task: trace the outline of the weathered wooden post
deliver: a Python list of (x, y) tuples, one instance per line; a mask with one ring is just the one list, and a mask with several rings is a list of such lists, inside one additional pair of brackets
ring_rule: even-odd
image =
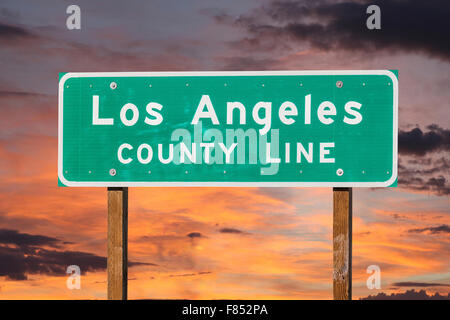
[(108, 288), (107, 296), (109, 300), (127, 300), (127, 255), (128, 211), (128, 188), (116, 187), (108, 187), (108, 237), (107, 260), (107, 281)]
[(352, 188), (333, 188), (333, 296), (335, 300), (351, 300), (352, 294)]

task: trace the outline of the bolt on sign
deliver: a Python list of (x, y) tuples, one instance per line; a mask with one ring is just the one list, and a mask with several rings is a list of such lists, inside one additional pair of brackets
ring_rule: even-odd
[(59, 86), (58, 163), (59, 184), (63, 186), (113, 186), (120, 187), (143, 186), (244, 186), (379, 187), (397, 186), (398, 81), (396, 71), (380, 70), (361, 71), (278, 71), (256, 72), (152, 72), (66, 73), (60, 75)]

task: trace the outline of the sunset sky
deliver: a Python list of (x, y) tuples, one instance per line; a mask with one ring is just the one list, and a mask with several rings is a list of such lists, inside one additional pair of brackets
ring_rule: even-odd
[[(394, 69), (399, 71), (399, 188), (358, 188), (353, 191), (353, 293), (355, 299), (380, 294), (403, 293), (408, 290), (425, 290), (429, 295), (450, 293), (450, 32), (450, 2), (433, 0), (375, 1), (381, 7), (381, 30), (367, 30), (366, 25), (368, 2), (362, 0), (274, 1), (171, 1), (111, 1), (1, 0), (0, 8), (0, 299), (106, 299), (106, 250), (107, 188), (63, 188), (57, 186), (57, 93), (59, 72), (106, 71), (286, 70)], [(332, 188), (129, 188), (129, 299), (332, 299)], [(66, 7), (76, 3), (81, 9), (81, 30), (68, 30)], [(81, 266), (81, 290), (68, 290), (66, 268), (70, 265)], [(378, 265), (381, 270), (381, 289), (369, 290), (366, 285), (369, 265)]]

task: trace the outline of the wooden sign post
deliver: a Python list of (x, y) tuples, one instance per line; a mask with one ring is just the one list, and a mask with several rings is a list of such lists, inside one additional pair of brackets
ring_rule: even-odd
[(107, 260), (107, 280), (108, 288), (107, 296), (109, 300), (127, 300), (127, 257), (128, 241), (127, 237), (128, 231), (128, 188), (124, 187), (108, 187), (108, 237)]
[[(108, 300), (127, 300), (127, 240), (128, 218), (128, 188), (110, 187), (108, 190), (108, 253), (107, 262), (108, 284)], [(333, 298), (336, 300), (351, 300), (352, 290), (352, 188), (333, 188)]]
[(352, 292), (352, 207), (352, 188), (346, 188), (333, 188), (333, 294), (334, 300), (351, 300)]

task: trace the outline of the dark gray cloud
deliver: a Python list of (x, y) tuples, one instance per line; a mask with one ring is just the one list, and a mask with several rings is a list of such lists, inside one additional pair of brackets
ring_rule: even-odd
[(49, 97), (50, 95), (39, 93), (28, 92), (20, 91), (4, 90), (0, 89), (0, 98), (3, 97), (19, 97), (17, 98), (26, 97), (32, 97), (30, 98), (37, 97)]
[(218, 232), (223, 233), (240, 234), (246, 233), (238, 229), (232, 228), (222, 228), (218, 230), (220, 231)]
[(66, 268), (70, 265), (78, 265), (83, 273), (91, 271), (106, 270), (106, 258), (89, 253), (76, 251), (65, 251), (49, 250), (38, 247), (24, 249), (19, 247), (15, 248), (0, 246), (0, 272), (0, 276), (5, 276), (13, 280), (26, 280), (28, 274), (41, 274), (65, 276)]
[[(4, 229), (0, 229), (0, 276), (5, 276), (10, 279), (15, 280), (26, 280), (29, 274), (41, 274), (57, 276), (66, 276), (66, 268), (70, 265), (78, 265), (82, 273), (105, 270), (107, 261), (105, 257), (86, 252), (65, 250), (60, 247), (68, 243), (55, 238), (41, 235), (32, 235), (25, 233), (21, 233), (16, 230)], [(152, 265), (152, 264), (128, 261), (128, 266), (147, 265)]]
[(450, 186), (447, 181), (447, 180), (444, 176), (440, 176), (436, 178), (429, 178), (425, 185), (428, 189), (429, 190), (435, 190), (441, 195), (449, 195), (450, 193)]
[(420, 128), (415, 128), (408, 131), (400, 131), (398, 136), (399, 140), (399, 147), (398, 182), (399, 186), (421, 191), (429, 191), (441, 196), (450, 194), (450, 163), (447, 156), (450, 149), (450, 130), (442, 128), (434, 124), (426, 127), (428, 131), (423, 132)]
[(11, 25), (0, 22), (0, 41), (3, 40), (17, 40), (31, 38), (37, 37), (36, 36), (26, 29), (22, 27), (15, 25)]
[(424, 191), (429, 191), (441, 196), (445, 196), (450, 194), (450, 186), (445, 177), (443, 176), (427, 178), (423, 178), (416, 176), (404, 176), (401, 169), (399, 171), (398, 185), (401, 187), (405, 187), (413, 190)]
[(429, 191), (441, 196), (445, 196), (450, 194), (450, 185), (448, 179), (443, 175), (449, 176), (450, 169), (446, 163), (439, 165), (440, 160), (434, 161), (430, 166), (426, 167), (412, 168), (407, 165), (405, 166), (400, 158), (398, 168), (398, 186), (420, 191)]
[(54, 247), (59, 247), (60, 240), (56, 238), (39, 235), (32, 235), (25, 233), (20, 233), (16, 230), (6, 229), (0, 229), (0, 244), (8, 244), (8, 245), (12, 244), (21, 247), (40, 246), (44, 245)]
[(438, 151), (450, 151), (450, 130), (439, 127), (438, 125), (433, 124), (428, 126), (427, 125), (428, 132), (423, 132), (419, 127), (409, 130), (411, 131), (400, 131), (398, 136), (399, 150), (400, 154), (405, 154), (422, 156), (428, 153)]
[(413, 233), (420, 233), (429, 232), (433, 234), (446, 233), (450, 233), (450, 226), (445, 224), (444, 224), (434, 227), (417, 228), (408, 230), (408, 232)]
[(366, 20), (369, 16), (366, 12), (368, 5), (375, 4), (370, 1), (301, 1), (273, 1), (246, 14), (236, 17), (228, 15), (223, 12), (213, 14), (218, 23), (228, 24), (243, 28), (247, 34), (239, 41), (232, 44), (236, 48), (241, 47), (244, 51), (273, 48), (294, 43), (308, 43), (314, 48), (326, 51), (341, 50), (356, 52), (372, 53), (381, 50), (413, 52), (420, 52), (445, 59), (450, 59), (450, 19), (450, 2), (438, 0), (380, 0), (375, 3), (381, 8), (381, 30), (369, 30), (366, 26)]
[(213, 272), (207, 271), (201, 271), (203, 272), (191, 273), (179, 274), (169, 275), (169, 277), (188, 277), (201, 275), (210, 274)]
[(393, 283), (392, 286), (397, 287), (442, 287), (442, 286), (446, 287), (450, 287), (450, 284), (438, 283), (434, 283), (416, 282), (395, 282), (397, 283)]
[(438, 293), (428, 295), (425, 290), (416, 291), (413, 289), (407, 291), (403, 293), (394, 293), (389, 295), (383, 292), (373, 296), (369, 294), (369, 296), (364, 298), (360, 298), (360, 300), (450, 300), (450, 293), (447, 295), (441, 295)]
[(192, 232), (186, 235), (190, 238), (200, 238), (204, 236), (199, 232)]

